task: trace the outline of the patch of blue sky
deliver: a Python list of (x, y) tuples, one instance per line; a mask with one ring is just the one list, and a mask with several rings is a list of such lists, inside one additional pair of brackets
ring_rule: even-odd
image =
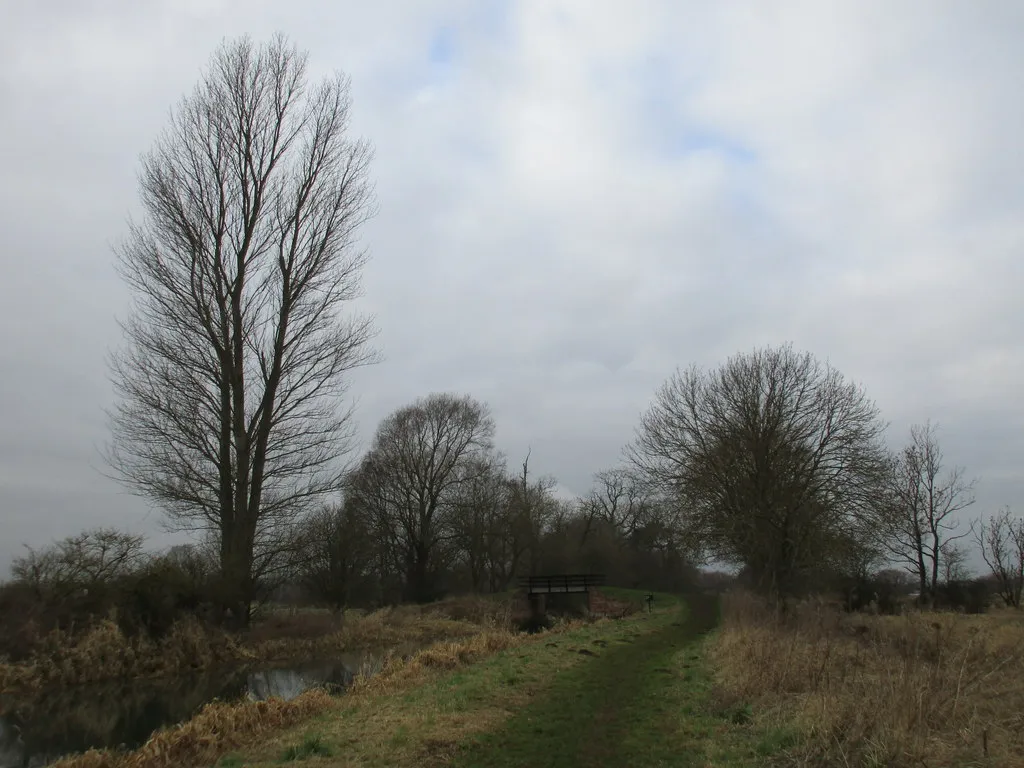
[(734, 163), (746, 165), (757, 161), (756, 153), (735, 137), (697, 121), (690, 122), (686, 107), (687, 99), (698, 84), (699, 65), (696, 60), (681, 68), (670, 67), (665, 57), (654, 54), (632, 66), (626, 75), (638, 86), (639, 102), (636, 106), (640, 118), (645, 124), (645, 132), (653, 139), (655, 150), (668, 159), (701, 152), (714, 152)]
[(435, 67), (446, 67), (454, 63), (458, 53), (458, 44), (456, 30), (450, 26), (443, 26), (436, 30), (430, 42), (428, 54), (429, 62)]
[(670, 127), (665, 131), (669, 135), (663, 145), (670, 154), (683, 155), (698, 152), (713, 152), (721, 155), (731, 161), (742, 164), (750, 164), (756, 161), (756, 154), (753, 150), (723, 133), (719, 133), (712, 130), (691, 129), (676, 127)]
[(475, 34), (479, 34), (492, 43), (500, 43), (506, 39), (510, 31), (510, 18), (513, 0), (478, 0), (474, 7), (475, 11), (472, 17), (471, 25)]
[(507, 39), (510, 31), (509, 17), (511, 0), (480, 0), (473, 8), (472, 12), (457, 24), (447, 21), (438, 25), (429, 42), (427, 56), (430, 65), (436, 69), (446, 69), (458, 64), (460, 56), (460, 36), (470, 35), (483, 40), (489, 45), (500, 44)]

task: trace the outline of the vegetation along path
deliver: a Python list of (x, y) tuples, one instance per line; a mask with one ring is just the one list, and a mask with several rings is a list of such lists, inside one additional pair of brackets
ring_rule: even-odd
[(464, 668), (441, 673), (413, 687), (382, 691), (368, 698), (350, 699), (337, 710), (221, 760), (221, 766), (270, 765), (282, 760), (332, 766), (457, 766), (464, 768), (499, 766), (561, 767), (578, 766), (755, 766), (778, 746), (750, 726), (738, 725), (730, 714), (709, 706), (711, 683), (703, 658), (703, 634), (716, 625), (717, 601), (697, 594), (683, 604), (666, 595), (657, 595), (655, 612), (543, 635)]
[(700, 658), (694, 642), (714, 625), (718, 607), (712, 598), (695, 595), (647, 633), (635, 633), (612, 643), (597, 642), (594, 650), (579, 650), (598, 657), (560, 678), (548, 693), (520, 711), (498, 731), (481, 736), (460, 755), (455, 766), (552, 766), (703, 765), (707, 761), (704, 742), (709, 733), (703, 718), (693, 718), (703, 701), (691, 683), (698, 681), (695, 668)]

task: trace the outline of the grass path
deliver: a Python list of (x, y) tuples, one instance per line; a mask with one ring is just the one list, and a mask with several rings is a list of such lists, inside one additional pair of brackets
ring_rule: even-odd
[(534, 766), (698, 766), (706, 764), (709, 730), (701, 718), (694, 722), (700, 692), (680, 683), (692, 682), (696, 676), (687, 673), (699, 659), (695, 646), (702, 634), (714, 626), (718, 606), (707, 597), (695, 597), (669, 621), (650, 633), (634, 635), (610, 644), (597, 639), (590, 663), (557, 681), (548, 693), (516, 714), (499, 730), (473, 740), (452, 765), (465, 767)]
[(359, 767), (394, 766), (479, 768), (522, 766), (530, 768), (700, 766), (755, 766), (774, 749), (772, 741), (708, 707), (711, 679), (703, 661), (703, 634), (715, 625), (718, 604), (709, 597), (694, 596), (685, 605), (668, 596), (659, 596), (654, 614), (643, 614), (619, 621), (602, 621), (565, 632), (542, 635), (464, 668), (434, 674), (413, 687), (343, 701), (336, 710), (223, 759), (221, 766), (292, 764)]

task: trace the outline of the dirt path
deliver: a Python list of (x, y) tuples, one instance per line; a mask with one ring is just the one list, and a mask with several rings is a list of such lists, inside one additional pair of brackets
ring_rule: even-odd
[(686, 669), (700, 635), (713, 627), (717, 619), (717, 602), (712, 596), (694, 595), (687, 598), (685, 606), (650, 633), (636, 633), (629, 639), (615, 644), (578, 649), (574, 652), (597, 656), (554, 684), (547, 694), (514, 715), (499, 732), (490, 734), (461, 753), (455, 766), (566, 766), (681, 766), (705, 764), (699, 742), (687, 748), (689, 736), (681, 725), (687, 708)]

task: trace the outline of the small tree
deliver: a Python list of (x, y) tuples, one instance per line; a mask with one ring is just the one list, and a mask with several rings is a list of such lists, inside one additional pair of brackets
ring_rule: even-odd
[(357, 231), (375, 209), (368, 174), (371, 152), (368, 143), (348, 137), (350, 82), (340, 74), (313, 85), (307, 82), (307, 56), (279, 37), (260, 47), (246, 39), (224, 44), (215, 54), (196, 90), (179, 104), (157, 145), (143, 158), (140, 182), (144, 219), (133, 224), (119, 255), (120, 272), (135, 295), (135, 304), (123, 328), (128, 345), (112, 359), (112, 377), (119, 401), (110, 414), (113, 439), (108, 458), (117, 478), (164, 509), (171, 528), (214, 533), (217, 539), (223, 602), (238, 623), (245, 624), (259, 585), (283, 565), (294, 520), (340, 490), (351, 425), (350, 410), (342, 405), (349, 370), (376, 359), (366, 346), (373, 333), (369, 320), (341, 315), (341, 310), (359, 294), (358, 276), (367, 256), (357, 246)]
[[(886, 521), (886, 546), (890, 554), (917, 578), (922, 602), (934, 604), (937, 588), (945, 575), (953, 576), (961, 556), (956, 554), (955, 543), (970, 533), (956, 533), (960, 523), (957, 514), (974, 503), (974, 481), (965, 480), (963, 467), (945, 469), (943, 455), (937, 436), (937, 428), (930, 423), (912, 427), (910, 442), (892, 462), (890, 477), (891, 509)], [(945, 560), (950, 560), (949, 574), (944, 569)]]
[(341, 612), (352, 600), (354, 591), (365, 585), (373, 559), (372, 543), (366, 523), (358, 513), (353, 503), (349, 502), (339, 506), (325, 506), (311, 514), (300, 523), (298, 539), (299, 544), (295, 565), (295, 576), (313, 598), (328, 603), (335, 612)]
[(999, 596), (1007, 606), (1018, 608), (1022, 606), (1022, 592), (1024, 592), (1024, 517), (1014, 517), (1008, 507), (1001, 510), (986, 521), (978, 521), (975, 536), (983, 558), (991, 572)]
[(971, 570), (968, 564), (968, 550), (952, 541), (945, 541), (941, 547), (942, 581), (947, 584), (969, 580), (971, 576)]
[(885, 427), (873, 402), (832, 367), (787, 346), (733, 357), (717, 371), (705, 372), (695, 368), (676, 373), (663, 387), (642, 420), (634, 444), (626, 451), (634, 466), (679, 510), (681, 529), (690, 548), (719, 560), (746, 566), (761, 590), (781, 599), (798, 591), (807, 576), (847, 548), (851, 539), (868, 544), (882, 502), (887, 457), (881, 438)]

